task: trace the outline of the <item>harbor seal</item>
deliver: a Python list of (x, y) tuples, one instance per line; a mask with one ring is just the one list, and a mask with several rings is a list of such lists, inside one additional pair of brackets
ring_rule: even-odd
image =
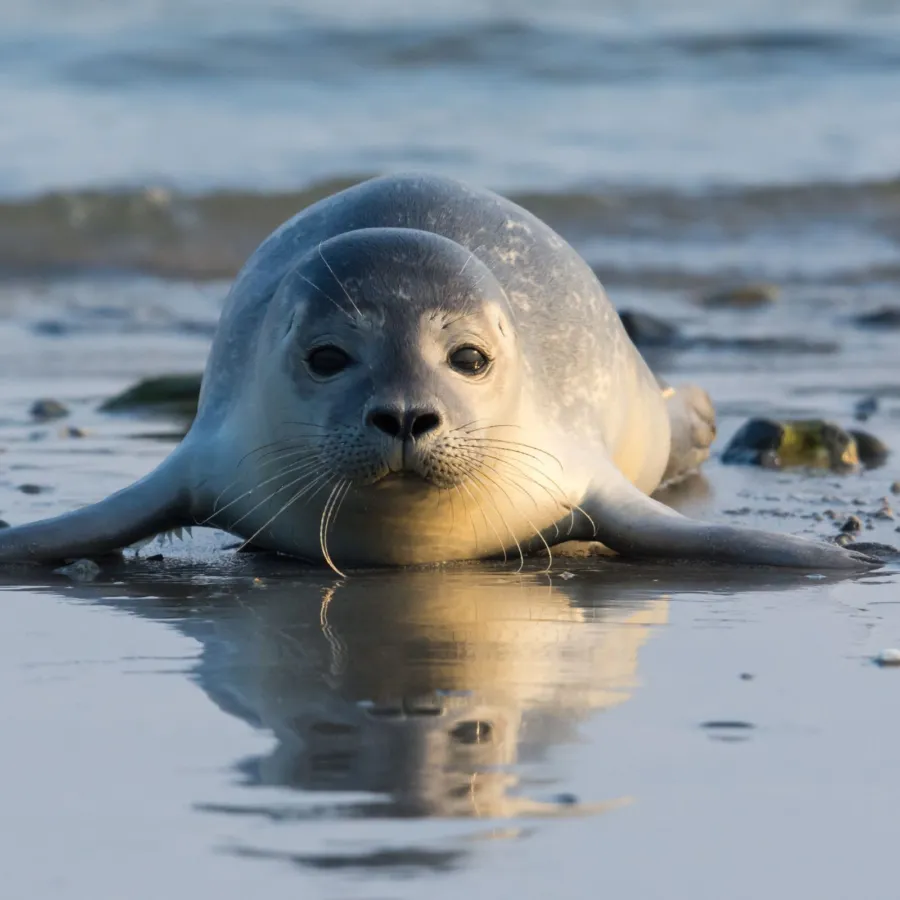
[(674, 472), (672, 446), (685, 459), (706, 455), (689, 436), (712, 427), (708, 409), (659, 382), (628, 337), (594, 273), (572, 247), (537, 217), (496, 194), (441, 177), (413, 174), (374, 178), (313, 204), (280, 227), (253, 253), (230, 289), (208, 360), (194, 424), (177, 449), (150, 475), (98, 503), (61, 516), (0, 531), (0, 561), (54, 561), (102, 555), (166, 531), (197, 524), (218, 527), (262, 548), (339, 566), (416, 565), (502, 556), (518, 558), (566, 540), (597, 540), (624, 556), (811, 568), (857, 568), (875, 561), (851, 550), (802, 538), (691, 520), (647, 496)]

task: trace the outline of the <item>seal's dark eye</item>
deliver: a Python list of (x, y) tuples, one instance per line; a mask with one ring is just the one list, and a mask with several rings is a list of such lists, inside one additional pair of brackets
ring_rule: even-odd
[(335, 346), (328, 345), (315, 348), (308, 354), (307, 361), (310, 370), (316, 375), (322, 377), (334, 376), (346, 368), (351, 362), (350, 357), (342, 350)]
[(450, 354), (449, 361), (451, 366), (458, 371), (467, 375), (472, 375), (477, 374), (485, 369), (489, 362), (488, 357), (481, 351), (475, 347), (471, 346), (464, 346), (457, 349)]

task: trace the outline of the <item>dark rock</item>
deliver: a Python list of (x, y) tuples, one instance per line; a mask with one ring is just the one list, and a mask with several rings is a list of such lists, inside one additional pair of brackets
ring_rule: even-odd
[(620, 318), (627, 333), (635, 345), (639, 347), (672, 347), (677, 346), (683, 341), (678, 328), (662, 319), (645, 313), (630, 311), (624, 311), (620, 313)]
[(19, 485), (17, 489), (24, 494), (34, 495), (49, 491), (51, 488), (30, 483)]
[(47, 320), (34, 323), (32, 327), (34, 332), (39, 335), (55, 337), (63, 336), (69, 332), (69, 327), (63, 322), (56, 320)]
[(892, 483), (890, 489), (893, 494), (900, 495), (900, 481), (896, 481)]
[(835, 424), (820, 420), (788, 420), (781, 422), (762, 418), (749, 420), (735, 433), (722, 455), (722, 463), (758, 465), (767, 467), (808, 466), (844, 471), (855, 468), (859, 462), (853, 436)]
[(866, 468), (876, 468), (884, 464), (888, 457), (890, 451), (886, 444), (876, 437), (866, 432), (858, 430), (850, 430), (849, 433), (855, 441), (859, 460)]
[(146, 379), (103, 403), (100, 408), (103, 412), (156, 412), (173, 413), (192, 417), (196, 414), (202, 378), (202, 374), (184, 374), (163, 376)]
[(859, 421), (865, 421), (878, 410), (878, 401), (876, 397), (871, 396), (862, 399), (855, 405), (854, 414), (855, 418)]
[(893, 559), (900, 556), (900, 549), (891, 545), (879, 542), (864, 541), (857, 541), (853, 543), (853, 549), (858, 552), (884, 560)]
[(887, 329), (900, 329), (900, 307), (896, 306), (886, 306), (872, 312), (854, 317), (853, 321), (860, 326)]
[(52, 399), (39, 399), (33, 403), (30, 409), (30, 413), (33, 418), (38, 421), (47, 421), (59, 418), (63, 418), (69, 414), (69, 410), (64, 404)]

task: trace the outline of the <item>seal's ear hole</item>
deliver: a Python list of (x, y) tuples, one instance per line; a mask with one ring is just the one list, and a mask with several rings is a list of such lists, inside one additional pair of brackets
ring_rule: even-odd
[(350, 356), (338, 347), (331, 345), (326, 345), (312, 349), (307, 358), (307, 363), (312, 373), (320, 377), (331, 377), (344, 370), (351, 362)]

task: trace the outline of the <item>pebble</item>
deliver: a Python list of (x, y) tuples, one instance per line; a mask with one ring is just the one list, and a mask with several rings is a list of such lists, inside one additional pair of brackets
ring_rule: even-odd
[(776, 285), (768, 283), (747, 283), (723, 288), (701, 297), (699, 302), (706, 307), (719, 308), (747, 309), (767, 305), (777, 301), (779, 294), (779, 289)]
[(895, 516), (887, 497), (882, 499), (881, 508), (876, 512), (874, 517), (877, 519), (888, 520), (893, 520)]
[(30, 409), (30, 413), (34, 420), (43, 421), (66, 417), (69, 413), (69, 409), (63, 404), (58, 401), (51, 399), (39, 399), (33, 403)]
[(890, 489), (891, 493), (896, 495), (900, 495), (900, 481), (896, 481), (892, 483)]
[(878, 665), (884, 667), (896, 667), (900, 666), (900, 649), (890, 648), (882, 651), (874, 657), (874, 662)]
[(858, 421), (865, 421), (878, 410), (878, 401), (876, 397), (868, 397), (861, 400), (856, 404), (854, 413), (855, 417)]
[(862, 523), (858, 516), (852, 515), (851, 514), (840, 528), (842, 534), (850, 534), (859, 533), (862, 529)]
[(22, 493), (32, 495), (39, 494), (50, 490), (50, 488), (30, 483), (19, 485), (17, 489)]
[(93, 581), (101, 571), (101, 567), (91, 560), (87, 559), (79, 559), (61, 568), (54, 570), (55, 574), (63, 575), (76, 582), (86, 582)]

